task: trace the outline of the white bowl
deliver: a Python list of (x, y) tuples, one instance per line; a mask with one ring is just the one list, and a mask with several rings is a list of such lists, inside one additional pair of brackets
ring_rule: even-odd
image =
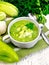
[(6, 41), (5, 38), (10, 37), (11, 42), (16, 46), (23, 48), (30, 48), (34, 46), (38, 41), (40, 36), (41, 30), (39, 25), (38, 27), (38, 24), (34, 22), (34, 21), (33, 19), (33, 23), (37, 26), (39, 31), (38, 35), (34, 40), (27, 42), (20, 42), (16, 40), (13, 38), (12, 37), (10, 34), (10, 29), (11, 27), (14, 23), (19, 21), (20, 20), (30, 20), (32, 23), (32, 20), (28, 17), (20, 17), (15, 19), (9, 24), (8, 29), (8, 36), (6, 36), (4, 37), (4, 41)]

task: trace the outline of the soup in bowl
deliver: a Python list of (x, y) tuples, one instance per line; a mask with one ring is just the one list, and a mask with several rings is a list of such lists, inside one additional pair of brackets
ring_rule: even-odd
[(5, 39), (8, 38), (9, 38), (12, 43), (16, 46), (23, 48), (30, 48), (34, 46), (37, 42), (39, 39), (41, 31), (39, 26), (38, 26), (36, 22), (35, 23), (33, 19), (32, 21), (29, 17), (21, 17), (17, 18), (12, 21), (11, 22), (8, 27), (8, 35), (4, 37), (4, 40), (5, 42), (6, 40)]
[(34, 40), (38, 35), (38, 29), (36, 25), (32, 22), (29, 20), (21, 20), (16, 22), (11, 26), (10, 31), (10, 33), (11, 37), (15, 39), (16, 41), (25, 42), (29, 42)]

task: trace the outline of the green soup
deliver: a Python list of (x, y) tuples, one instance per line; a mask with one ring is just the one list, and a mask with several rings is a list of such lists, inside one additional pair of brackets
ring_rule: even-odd
[(34, 23), (30, 22), (30, 20), (21, 20), (17, 22), (16, 22), (11, 26), (10, 30), (10, 34), (12, 37), (13, 38), (18, 41), (23, 42), (28, 42), (34, 40), (38, 35), (38, 29)]

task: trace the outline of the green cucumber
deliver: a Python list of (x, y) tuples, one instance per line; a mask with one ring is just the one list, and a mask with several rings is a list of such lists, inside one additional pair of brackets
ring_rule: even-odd
[(0, 1), (0, 10), (4, 12), (8, 15), (10, 16), (14, 16), (14, 17), (18, 15), (18, 8), (13, 5), (13, 4), (6, 2)]
[(4, 12), (0, 12), (0, 21), (5, 19), (6, 18), (6, 14)]
[(4, 42), (0, 40), (0, 61), (11, 63), (16, 62), (19, 60), (18, 56), (14, 50), (5, 43)]

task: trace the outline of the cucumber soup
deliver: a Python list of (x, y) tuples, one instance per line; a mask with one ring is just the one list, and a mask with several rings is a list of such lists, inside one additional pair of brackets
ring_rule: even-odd
[(11, 26), (10, 31), (10, 33), (11, 37), (15, 39), (16, 41), (23, 42), (28, 42), (33, 40), (38, 36), (38, 32), (39, 32), (37, 27), (34, 23), (29, 20), (21, 20), (16, 22)]

